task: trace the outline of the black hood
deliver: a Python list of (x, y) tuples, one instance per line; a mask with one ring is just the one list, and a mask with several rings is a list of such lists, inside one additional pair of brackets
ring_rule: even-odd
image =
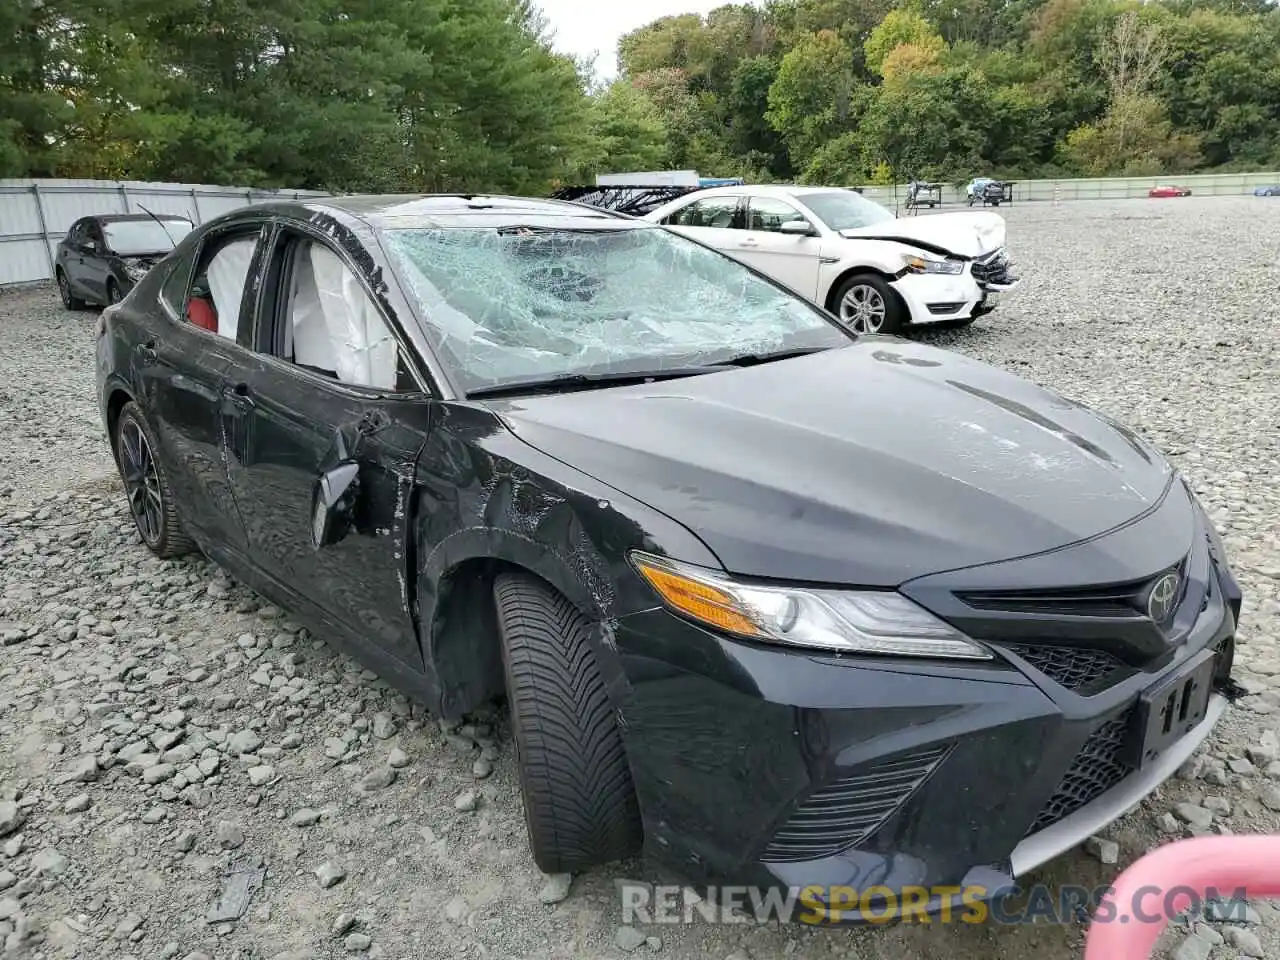
[(662, 511), (697, 533), (731, 572), (742, 575), (855, 585), (892, 586), (924, 574), (1035, 554), (1101, 534), (1137, 517), (1159, 502), (1173, 477), (1167, 462), (1130, 432), (1099, 415), (1020, 378), (953, 353), (892, 338), (867, 337), (846, 348), (744, 369), (644, 385), (529, 398), (492, 404), (513, 431), (527, 443)]

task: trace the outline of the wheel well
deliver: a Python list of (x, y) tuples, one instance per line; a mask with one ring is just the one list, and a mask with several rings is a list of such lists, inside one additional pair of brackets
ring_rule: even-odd
[(107, 406), (107, 421), (108, 443), (112, 450), (114, 456), (116, 451), (114, 446), (116, 429), (120, 413), (125, 405), (133, 399), (125, 390), (117, 388), (109, 396)]
[[(829, 312), (835, 313), (837, 308), (836, 296), (844, 282), (854, 275), (867, 274), (878, 276), (884, 280), (887, 284), (894, 280), (894, 276), (874, 267), (865, 265), (851, 267), (841, 273), (830, 286), (824, 306)], [(906, 304), (891, 286), (890, 291), (905, 312)]]
[(506, 688), (494, 585), (499, 573), (518, 573), (537, 579), (553, 591), (559, 588), (538, 573), (518, 563), (487, 557), (476, 557), (461, 562), (442, 577), (437, 590), (438, 598), (430, 627), (435, 672), (443, 711), (449, 718), (457, 718), (485, 703), (505, 697)]
[(459, 716), (505, 694), (505, 682), (501, 656), (501, 645), (493, 587), (499, 572), (522, 570), (516, 566), (489, 558), (472, 558), (454, 567), (440, 580), (437, 603), (430, 628), (435, 668), (443, 703), (448, 714)]

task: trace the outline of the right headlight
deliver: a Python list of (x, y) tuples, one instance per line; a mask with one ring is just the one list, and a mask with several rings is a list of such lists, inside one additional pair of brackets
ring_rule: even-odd
[(989, 651), (902, 595), (892, 591), (824, 590), (743, 584), (717, 572), (633, 550), (629, 559), (672, 611), (713, 629), (747, 639), (830, 652), (979, 660), (994, 659)]
[(906, 258), (908, 270), (913, 273), (927, 274), (959, 275), (963, 270), (963, 261), (951, 259), (936, 259), (931, 257), (917, 256), (912, 255)]
[(1180, 478), (1189, 497), (1199, 514), (1204, 527), (1211, 557), (1223, 569), (1230, 571), (1231, 567), (1224, 543), (1218, 530), (1203, 504), (1193, 489), (1187, 478), (1179, 473)]

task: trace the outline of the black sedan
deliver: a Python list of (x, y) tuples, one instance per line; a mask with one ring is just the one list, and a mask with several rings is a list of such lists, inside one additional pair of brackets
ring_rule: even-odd
[(124, 298), (147, 271), (193, 229), (192, 222), (181, 217), (139, 214), (86, 216), (74, 222), (56, 248), (55, 279), (64, 307), (73, 310), (83, 309), (88, 304), (113, 304)]
[(161, 558), (197, 549), (449, 720), (506, 694), (533, 855), (544, 871), (578, 870), (645, 850), (697, 881), (776, 887), (999, 885), (1079, 843), (1146, 796), (1209, 734), (1235, 689), (1229, 677), (1241, 594), (1215, 530), (1187, 484), (1158, 452), (1125, 427), (1014, 376), (953, 353), (889, 337), (852, 336), (832, 317), (734, 260), (655, 225), (570, 203), (484, 196), (360, 197), (246, 208), (197, 228), (98, 324), (96, 361), (101, 410), (142, 540)]

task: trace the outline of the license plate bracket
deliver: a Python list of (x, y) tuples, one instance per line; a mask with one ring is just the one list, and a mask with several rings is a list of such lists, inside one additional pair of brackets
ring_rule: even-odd
[(1205, 718), (1211, 697), (1217, 654), (1214, 650), (1203, 650), (1191, 659), (1174, 675), (1139, 697), (1132, 736), (1134, 766), (1141, 767), (1153, 761)]

